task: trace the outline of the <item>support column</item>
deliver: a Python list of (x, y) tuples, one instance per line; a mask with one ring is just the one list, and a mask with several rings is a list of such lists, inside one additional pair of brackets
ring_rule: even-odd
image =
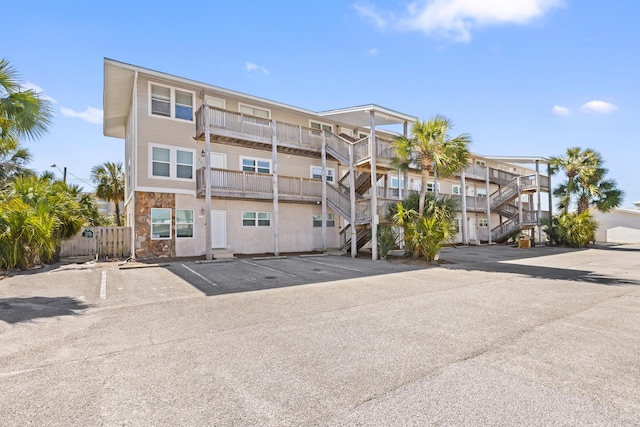
[(491, 245), (492, 243), (492, 236), (491, 232), (492, 228), (491, 223), (491, 207), (490, 194), (491, 196), (490, 189), (490, 171), (489, 167), (486, 167), (486, 193), (487, 195), (486, 200), (487, 204), (486, 209), (487, 218), (488, 238), (488, 244)]
[(212, 260), (212, 247), (211, 200), (211, 160), (210, 155), (211, 151), (210, 136), (209, 107), (205, 101), (203, 105), (204, 121), (205, 143), (205, 169), (204, 174), (205, 196), (205, 238), (206, 242), (205, 255), (206, 260)]
[(548, 184), (548, 193), (549, 215), (549, 231), (552, 235), (553, 233), (553, 202), (552, 198), (551, 171), (551, 164), (549, 163), (547, 164)]
[(461, 193), (462, 191), (461, 200), (462, 226), (462, 240), (464, 245), (469, 245), (468, 236), (467, 211), (466, 194), (466, 185), (465, 172), (463, 169), (461, 172)]
[(537, 205), (537, 218), (538, 240), (539, 244), (542, 244), (542, 236), (541, 213), (541, 188), (540, 181), (539, 160), (536, 160), (536, 179)]
[(357, 246), (356, 217), (355, 175), (354, 164), (354, 149), (353, 144), (349, 143), (349, 182), (350, 194), (351, 234), (351, 257), (354, 258), (357, 256)]
[(322, 198), (321, 202), (322, 206), (322, 251), (326, 253), (327, 247), (327, 206), (326, 202), (327, 194), (327, 180), (326, 173), (327, 175), (326, 154), (326, 131), (322, 129), (322, 145), (321, 150), (322, 172)]
[(274, 255), (279, 257), (279, 221), (278, 198), (278, 184), (277, 151), (276, 121), (272, 119), (272, 181), (273, 203), (273, 217), (274, 243)]
[(523, 214), (522, 203), (521, 192), (520, 177), (517, 177), (517, 195), (518, 199), (519, 217), (519, 224), (522, 229), (523, 223)]
[(370, 112), (370, 126), (371, 130), (370, 137), (371, 161), (371, 221), (372, 243), (371, 251), (372, 255), (372, 260), (378, 260), (378, 250), (377, 246), (378, 242), (377, 235), (378, 222), (377, 207), (377, 171), (376, 167), (377, 149), (377, 145), (375, 127), (375, 113), (372, 109)]

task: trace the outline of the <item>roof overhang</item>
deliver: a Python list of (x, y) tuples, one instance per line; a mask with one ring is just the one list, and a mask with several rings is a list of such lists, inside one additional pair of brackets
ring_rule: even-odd
[(394, 125), (414, 122), (418, 120), (417, 117), (398, 112), (390, 109), (373, 104), (366, 105), (327, 111), (316, 113), (320, 117), (361, 128), (367, 128), (371, 126), (371, 112), (374, 112), (374, 126)]
[(135, 78), (135, 70), (120, 66), (116, 63), (105, 59), (104, 67), (103, 108), (103, 135), (119, 138), (125, 138), (126, 126), (127, 119), (132, 97)]

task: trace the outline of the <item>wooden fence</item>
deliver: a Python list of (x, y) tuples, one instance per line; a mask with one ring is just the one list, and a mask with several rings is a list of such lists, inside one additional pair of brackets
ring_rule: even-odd
[(84, 227), (81, 232), (72, 238), (63, 240), (61, 244), (60, 257), (87, 256), (93, 256), (99, 258), (114, 258), (125, 259), (131, 255), (131, 227), (122, 227), (110, 226), (108, 227)]

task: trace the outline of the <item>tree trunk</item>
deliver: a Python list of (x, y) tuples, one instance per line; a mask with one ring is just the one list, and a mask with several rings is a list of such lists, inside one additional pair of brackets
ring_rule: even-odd
[(428, 169), (423, 167), (421, 170), (421, 185), (419, 205), (419, 209), (418, 213), (420, 218), (422, 218), (424, 213), (425, 204), (425, 200), (427, 189), (427, 184), (429, 173)]
[(121, 225), (120, 214), (119, 201), (115, 201), (115, 210), (116, 220), (116, 224), (119, 228)]

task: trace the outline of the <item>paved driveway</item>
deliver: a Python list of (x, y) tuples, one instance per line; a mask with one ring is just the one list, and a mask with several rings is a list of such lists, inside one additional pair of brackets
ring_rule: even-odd
[(50, 269), (0, 280), (0, 425), (415, 425), (640, 425), (640, 246), (579, 250), (547, 248), (519, 249), (497, 246), (444, 250), (442, 256), (453, 263), (434, 268), (335, 257), (240, 260), (219, 264), (173, 263), (163, 267), (120, 270), (116, 264)]

